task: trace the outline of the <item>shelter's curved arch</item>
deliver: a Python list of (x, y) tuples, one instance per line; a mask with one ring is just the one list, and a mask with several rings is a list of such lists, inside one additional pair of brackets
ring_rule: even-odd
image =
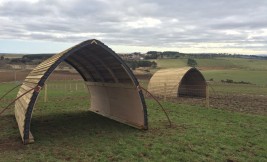
[(83, 78), (91, 94), (91, 106), (90, 110), (107, 117), (135, 127), (141, 129), (147, 129), (148, 124), (147, 121), (147, 113), (146, 106), (142, 91), (138, 88), (139, 84), (132, 72), (117, 54), (101, 42), (97, 40), (88, 40), (55, 55), (41, 63), (36, 68), (31, 71), (24, 81), (17, 95), (18, 96), (30, 90), (31, 90), (31, 91), (16, 101), (15, 106), (15, 115), (23, 142), (25, 144), (33, 142), (33, 138), (30, 131), (31, 120), (33, 109), (39, 94), (38, 88), (32, 90), (31, 89), (35, 87), (42, 87), (50, 75), (61, 62), (65, 61), (75, 68)]
[(206, 97), (206, 82), (204, 77), (199, 70), (195, 68), (185, 67), (183, 68), (179, 68), (163, 69), (156, 72), (151, 78), (148, 85), (148, 89), (153, 95), (163, 97), (163, 96), (175, 98), (181, 96), (191, 96), (202, 97)]

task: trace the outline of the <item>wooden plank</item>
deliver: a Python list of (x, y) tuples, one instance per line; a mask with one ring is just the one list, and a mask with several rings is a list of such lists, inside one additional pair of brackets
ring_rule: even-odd
[(47, 68), (45, 69), (32, 71), (28, 74), (31, 75), (42, 75), (49, 69)]
[(23, 111), (23, 109), (17, 108), (15, 110), (15, 116), (17, 121), (19, 125), (24, 127), (24, 123), (25, 117), (26, 112)]
[(24, 80), (23, 85), (33, 88), (37, 86), (39, 84), (29, 82), (25, 82)]
[(41, 68), (37, 68), (37, 67), (30, 72), (33, 73), (43, 71), (47, 71), (51, 66), (52, 65), (48, 65), (46, 66)]
[(23, 95), (25, 96), (23, 96), (15, 102), (17, 102), (21, 104), (19, 105), (25, 108), (27, 108), (29, 103), (31, 100), (30, 101), (31, 97), (29, 96)]
[(43, 75), (39, 75), (33, 76), (29, 75), (25, 78), (28, 79), (39, 79), (43, 77)]
[[(29, 90), (26, 90), (22, 88), (18, 91), (18, 95), (21, 95), (25, 93), (27, 93), (25, 95), (29, 95), (29, 94), (32, 94), (34, 92), (34, 89), (33, 90), (29, 89)], [(30, 90), (31, 90), (31, 91)], [(18, 97), (18, 96), (17, 96)]]
[(31, 132), (29, 132), (29, 136), (28, 143), (33, 143), (34, 142), (34, 138)]
[(42, 67), (40, 66), (51, 64), (52, 62), (52, 64), (58, 60), (62, 55), (57, 55), (59, 54), (55, 55), (44, 61), (36, 67)]
[(40, 79), (26, 79), (24, 81), (30, 82), (33, 83), (37, 83), (35, 84), (39, 83)]
[(22, 84), (20, 88), (24, 90), (25, 92), (34, 88), (36, 87), (30, 87), (26, 85), (23, 84), (23, 86)]
[(30, 89), (28, 90), (26, 90), (22, 88), (18, 91), (17, 96), (18, 97), (21, 95), (25, 94), (27, 96), (33, 95), (31, 94), (35, 91), (33, 90), (30, 91)]
[(15, 104), (16, 109), (20, 109), (18, 110), (17, 111), (23, 114), (27, 113), (26, 112), (26, 110), (28, 106), (22, 103), (21, 104), (21, 100), (17, 100)]
[(24, 114), (20, 112), (19, 113), (19, 109), (15, 109), (15, 116), (18, 126), (21, 137), (23, 137), (24, 133), (24, 126), (25, 114)]
[(28, 77), (29, 76), (33, 76), (44, 75), (44, 73), (48, 70), (45, 70), (40, 72), (34, 73), (36, 72), (32, 73), (29, 73)]
[[(31, 100), (32, 95), (22, 95), (24, 96), (20, 96), (22, 97), (16, 101), (17, 103), (17, 101), (21, 103), (23, 105), (21, 106), (27, 107), (27, 106)], [(20, 94), (19, 93), (19, 95), (20, 95)], [(18, 97), (19, 97), (19, 96), (18, 95)]]
[(26, 87), (25, 86), (29, 88), (35, 88), (37, 84), (29, 83), (25, 83), (25, 81), (22, 85), (22, 86)]

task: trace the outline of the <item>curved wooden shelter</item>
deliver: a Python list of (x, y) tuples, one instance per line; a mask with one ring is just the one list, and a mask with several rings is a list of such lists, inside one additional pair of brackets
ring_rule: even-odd
[(61, 62), (65, 61), (76, 69), (83, 78), (90, 92), (91, 98), (91, 106), (89, 110), (118, 121), (140, 129), (147, 129), (147, 114), (145, 101), (141, 90), (138, 88), (139, 84), (132, 72), (116, 53), (101, 42), (97, 40), (88, 40), (57, 54), (46, 60), (32, 70), (23, 82), (17, 95), (18, 97), (24, 95), (15, 102), (15, 115), (23, 142), (25, 144), (33, 142), (33, 137), (30, 131), (30, 127), (33, 109), (41, 89), (50, 75)]
[(152, 77), (149, 82), (148, 89), (153, 95), (161, 97), (168, 97), (175, 98), (180, 96), (201, 97), (206, 97), (206, 82), (204, 77), (201, 73), (200, 71), (195, 68), (185, 67), (186, 68), (166, 69), (160, 70), (155, 73)]

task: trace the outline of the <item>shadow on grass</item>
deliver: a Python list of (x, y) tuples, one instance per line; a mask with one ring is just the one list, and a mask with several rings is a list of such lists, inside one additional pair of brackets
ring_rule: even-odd
[(85, 111), (75, 112), (71, 112), (57, 113), (49, 114), (41, 116), (40, 114), (34, 115), (31, 124), (31, 131), (35, 139), (35, 142), (41, 142), (63, 140), (71, 140), (80, 139), (78, 140), (84, 139), (86, 140), (101, 137), (105, 138), (107, 137), (118, 136), (140, 131), (140, 130), (131, 127), (126, 125), (107, 118), (89, 111)]
[(23, 144), (22, 144), (17, 125), (14, 115), (9, 113), (10, 114), (0, 116), (0, 154), (3, 152), (8, 151), (6, 152), (12, 151), (16, 151), (22, 149), (23, 149)]

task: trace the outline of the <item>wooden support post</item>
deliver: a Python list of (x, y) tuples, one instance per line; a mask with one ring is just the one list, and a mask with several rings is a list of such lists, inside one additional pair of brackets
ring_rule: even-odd
[(76, 81), (75, 88), (77, 92), (78, 90), (78, 86)]
[(209, 87), (207, 83), (206, 88), (206, 107), (209, 107), (210, 104), (208, 103), (210, 102), (209, 99)]
[(47, 102), (47, 84), (44, 84), (44, 102)]
[(65, 85), (64, 83), (65, 87), (65, 93), (67, 90), (67, 82), (66, 84), (67, 81), (65, 79)]
[(14, 70), (14, 80), (16, 83), (17, 79), (17, 72), (15, 68)]
[(164, 102), (166, 102), (167, 94), (167, 85), (168, 84), (164, 83)]

